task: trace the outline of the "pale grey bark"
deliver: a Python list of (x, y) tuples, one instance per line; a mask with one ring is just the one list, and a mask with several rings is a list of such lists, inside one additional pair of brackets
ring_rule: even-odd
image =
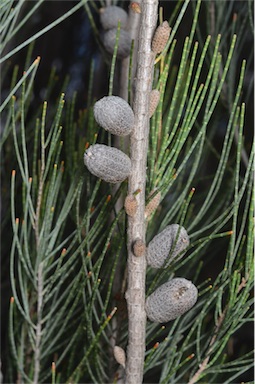
[(141, 4), (141, 19), (138, 44), (137, 71), (135, 82), (135, 93), (133, 107), (135, 118), (135, 129), (131, 136), (130, 145), (130, 153), (132, 164), (132, 171), (129, 180), (129, 193), (133, 193), (139, 189), (142, 191), (136, 196), (138, 203), (138, 208), (134, 217), (128, 219), (128, 286), (126, 294), (128, 309), (129, 324), (128, 329), (128, 339), (126, 370), (126, 384), (138, 384), (143, 382), (143, 373), (145, 346), (146, 324), (145, 299), (145, 290), (146, 262), (145, 255), (138, 257), (134, 256), (132, 249), (133, 242), (137, 239), (145, 240), (146, 225), (144, 217), (145, 203), (146, 172), (149, 126), (149, 96), (152, 84), (154, 55), (151, 51), (151, 41), (156, 25), (157, 20), (158, 0), (143, 0)]

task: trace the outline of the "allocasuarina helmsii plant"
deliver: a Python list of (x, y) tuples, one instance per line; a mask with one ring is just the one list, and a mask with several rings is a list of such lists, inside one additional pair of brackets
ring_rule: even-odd
[[(246, 342), (243, 350), (236, 340), (242, 339), (237, 333), (251, 321), (253, 274), (253, 239), (254, 235), (252, 189), (253, 149), (250, 144), (246, 121), (250, 77), (245, 78), (246, 61), (240, 65), (247, 36), (251, 34), (253, 19), (250, 2), (222, 2), (191, 0), (162, 3), (165, 9), (159, 8), (158, 0), (142, 0), (126, 2), (80, 0), (58, 19), (20, 45), (13, 39), (22, 29), (43, 3), (48, 10), (51, 2), (14, 2), (6, 0), (6, 7), (0, 7), (3, 41), (0, 45), (2, 72), (5, 77), (16, 53), (77, 11), (86, 12), (98, 43), (96, 61), (86, 53), (85, 60), (91, 65), (89, 79), (84, 88), (81, 99), (62, 86), (57, 104), (55, 89), (59, 83), (53, 68), (49, 82), (40, 93), (43, 98), (43, 106), (36, 107), (38, 94), (34, 97), (34, 80), (41, 62), (47, 61), (45, 56), (32, 61), (33, 49), (43, 56), (37, 43), (29, 48), (25, 65), (20, 72), (15, 67), (4, 93), (6, 97), (0, 107), (3, 134), (0, 139), (7, 175), (11, 174), (11, 191), (8, 195), (9, 178), (3, 178), (3, 239), (7, 263), (9, 292), (8, 343), (2, 358), (4, 382), (31, 383), (100, 383), (137, 384), (153, 382), (162, 384), (177, 383), (228, 383), (246, 381), (245, 374), (253, 364), (253, 354)], [(105, 91), (105, 81), (100, 82), (99, 57), (108, 67), (110, 92)], [(82, 102), (86, 94), (86, 107), (76, 113)]]
[[(128, 217), (128, 285), (125, 297), (128, 303), (129, 339), (125, 361), (125, 383), (142, 384), (145, 346), (145, 339), (146, 317), (155, 322), (161, 323), (176, 319), (191, 308), (197, 302), (197, 289), (192, 283), (183, 278), (172, 279), (160, 287), (148, 297), (145, 305), (145, 279), (147, 263), (155, 268), (167, 267), (172, 259), (184, 257), (184, 251), (189, 244), (189, 238), (185, 229), (177, 224), (171, 225), (152, 239), (147, 248), (145, 244), (146, 228), (145, 196), (146, 180), (146, 171), (149, 121), (156, 109), (160, 94), (158, 90), (152, 90), (153, 69), (155, 56), (163, 51), (167, 43), (170, 33), (170, 28), (166, 20), (155, 30), (157, 19), (158, 1), (143, 1), (141, 12), (141, 22), (138, 40), (138, 57), (136, 81), (134, 93), (134, 112), (125, 100), (117, 96), (105, 96), (94, 104), (94, 118), (100, 126), (112, 134), (120, 136), (131, 135), (130, 144), (131, 161), (123, 152), (118, 149), (98, 144), (91, 145), (84, 154), (84, 162), (90, 172), (107, 182), (114, 183), (122, 182), (129, 176), (128, 195), (125, 201), (125, 206)], [(116, 6), (109, 6), (100, 12), (103, 29), (109, 29), (104, 34), (104, 44), (107, 51), (113, 54), (116, 41), (118, 22), (123, 29), (127, 26), (125, 12)], [(128, 36), (128, 32), (120, 28), (117, 57), (121, 59), (130, 54), (131, 40)], [(140, 194), (134, 196), (138, 188)], [(120, 353), (124, 355), (123, 348)]]

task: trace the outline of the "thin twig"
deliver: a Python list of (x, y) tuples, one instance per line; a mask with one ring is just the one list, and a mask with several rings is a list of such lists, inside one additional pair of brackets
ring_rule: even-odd
[[(127, 29), (131, 38), (134, 42), (134, 46), (132, 54), (132, 67), (131, 90), (131, 96), (134, 84), (133, 79), (134, 81), (134, 76), (136, 69), (137, 60), (138, 42), (138, 37), (141, 14), (134, 12), (130, 5)], [(120, 87), (120, 96), (128, 102), (128, 90), (129, 72), (130, 56), (123, 59), (121, 63)], [(135, 1), (140, 4), (140, 0)], [(132, 96), (131, 99), (132, 102)]]
[(38, 294), (37, 303), (37, 318), (36, 333), (34, 357), (34, 374), (33, 383), (36, 384), (39, 382), (40, 364), (41, 337), (42, 335), (42, 316), (43, 294), (43, 263), (42, 261), (39, 265), (38, 269), (37, 284), (37, 296)]
[(227, 307), (225, 307), (225, 308), (221, 315), (218, 319), (216, 326), (215, 332), (210, 341), (209, 346), (208, 352), (207, 356), (199, 366), (199, 368), (192, 378), (190, 380), (188, 383), (188, 384), (192, 384), (196, 383), (199, 379), (201, 374), (206, 368), (210, 358), (213, 348), (213, 346), (217, 338), (218, 333), (223, 322), (224, 321), (227, 310)]
[[(212, 353), (214, 344), (215, 344), (219, 331), (225, 318), (227, 312), (228, 306), (226, 306), (221, 314), (218, 319), (217, 322), (215, 331), (210, 341), (209, 346), (208, 352), (206, 357), (199, 366), (199, 368), (194, 375), (187, 384), (192, 384), (196, 383), (199, 379), (203, 371), (206, 369)], [(239, 293), (242, 288), (245, 287), (246, 283), (246, 279), (242, 277), (242, 280), (238, 288), (237, 292)]]
[(44, 104), (42, 123), (41, 134), (41, 165), (39, 182), (38, 193), (36, 210), (35, 219), (34, 229), (35, 231), (36, 242), (37, 252), (39, 249), (39, 245), (40, 247), (39, 241), (40, 221), (40, 216), (42, 200), (43, 191), (44, 183), (45, 161), (45, 139), (44, 134), (45, 117), (47, 105), (46, 101)]
[(39, 260), (37, 278), (37, 313), (36, 336), (35, 342), (34, 361), (34, 374), (33, 383), (36, 384), (38, 383), (40, 371), (40, 356), (42, 328), (42, 322), (41, 324), (42, 317), (43, 295), (43, 262), (40, 262), (40, 257), (38, 257), (40, 253), (40, 218), (42, 201), (44, 184), (45, 160), (45, 133), (44, 129), (47, 104), (45, 101), (43, 112), (41, 132), (41, 169), (39, 182), (37, 202), (35, 218), (35, 226), (34, 228), (35, 232), (37, 255), (38, 259)]
[(149, 95), (151, 90), (153, 70), (154, 56), (151, 51), (151, 40), (156, 25), (158, 4), (158, 0), (143, 0), (141, 6), (141, 21), (139, 33), (135, 94), (133, 108), (135, 116), (135, 129), (131, 136), (131, 142), (130, 151), (132, 166), (131, 176), (129, 178), (129, 193), (133, 193), (139, 189), (141, 192), (137, 195), (138, 207), (137, 211), (134, 217), (128, 219), (128, 288), (126, 294), (129, 321), (128, 330), (128, 339), (126, 370), (126, 384), (140, 384), (143, 380), (143, 373), (145, 346), (146, 323), (145, 300), (145, 287), (146, 265), (145, 255), (138, 257), (134, 256), (132, 249), (133, 242), (138, 238), (145, 242), (145, 234), (146, 228), (144, 216), (145, 203), (146, 170), (148, 145), (149, 123)]

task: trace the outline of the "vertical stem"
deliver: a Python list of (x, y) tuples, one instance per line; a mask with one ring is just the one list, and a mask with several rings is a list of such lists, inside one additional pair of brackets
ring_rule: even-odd
[(43, 193), (44, 184), (45, 162), (45, 124), (47, 104), (45, 101), (44, 103), (42, 115), (41, 132), (41, 166), (38, 191), (36, 211), (35, 218), (35, 228), (34, 226), (36, 242), (37, 258), (36, 262), (37, 276), (37, 316), (36, 333), (35, 340), (34, 363), (34, 374), (33, 383), (36, 384), (39, 382), (40, 368), (41, 343), (42, 329), (42, 317), (43, 295), (43, 262), (41, 261), (40, 240), (40, 218), (41, 208)]
[[(131, 88), (133, 91), (133, 81), (136, 69), (137, 61), (137, 50), (139, 29), (141, 16), (139, 13), (135, 13), (130, 6), (129, 12), (128, 23), (127, 29), (129, 33), (130, 37), (134, 42), (134, 48), (132, 54), (133, 55), (132, 60), (133, 65), (132, 65)], [(121, 63), (120, 86), (120, 91), (119, 96), (128, 101), (128, 90), (129, 72), (130, 56), (123, 59)], [(137, 0), (136, 3), (140, 4), (142, 0)], [(131, 101), (133, 100), (131, 91)], [(131, 5), (132, 0), (130, 0)]]
[(142, 191), (137, 195), (138, 207), (135, 217), (128, 219), (128, 288), (126, 294), (129, 321), (126, 372), (126, 384), (140, 384), (143, 380), (143, 373), (145, 346), (146, 324), (145, 299), (145, 290), (146, 262), (145, 255), (138, 257), (134, 256), (132, 249), (133, 242), (138, 238), (145, 242), (145, 235), (146, 229), (144, 217), (145, 201), (146, 171), (148, 142), (149, 126), (149, 96), (151, 89), (153, 71), (154, 55), (151, 51), (151, 41), (156, 24), (157, 18), (158, 0), (143, 0), (141, 6), (141, 22), (139, 34), (137, 64), (137, 71), (135, 89), (135, 94), (133, 108), (135, 116), (135, 129), (131, 136), (130, 152), (132, 165), (132, 171), (129, 180), (129, 193), (134, 193), (138, 188)]
[(37, 315), (36, 334), (35, 345), (34, 370), (34, 374), (33, 383), (36, 384), (39, 382), (40, 364), (41, 337), (42, 335), (42, 316), (43, 294), (43, 263), (42, 261), (39, 265), (38, 269), (37, 284), (37, 291), (38, 289), (37, 296), (38, 294), (37, 303)]
[[(140, 22), (140, 14), (133, 11), (130, 6), (129, 10), (128, 25), (127, 29), (131, 38), (134, 42), (132, 68), (131, 89), (133, 90), (134, 81), (133, 81), (135, 73), (136, 65), (137, 50), (138, 38)], [(120, 73), (119, 96), (128, 102), (133, 100), (133, 93), (131, 90), (131, 97), (129, 101), (128, 85), (129, 85), (130, 57), (130, 55), (122, 60), (121, 61)], [(127, 267), (126, 267), (123, 280), (122, 279), (122, 265), (119, 261), (116, 271), (114, 279), (114, 288), (115, 292), (124, 292), (122, 285), (124, 281), (124, 287), (126, 281), (127, 271)], [(129, 136), (122, 137), (116, 136), (114, 138), (114, 146), (122, 149), (126, 153), (128, 153), (129, 147)], [(113, 318), (112, 327), (114, 329), (113, 334), (113, 348), (116, 344), (116, 340), (118, 340), (118, 329), (120, 329), (118, 322), (118, 316), (117, 318)], [(123, 208), (124, 201), (123, 196), (121, 196), (116, 203), (115, 208), (116, 212)], [(120, 364), (118, 371), (119, 376), (123, 378), (123, 368)], [(113, 190), (117, 191), (119, 187), (119, 184), (113, 186)], [(119, 379), (118, 384), (124, 383), (124, 379)], [(141, 0), (140, 0), (135, 1), (140, 4)]]
[(39, 243), (40, 221), (40, 214), (41, 208), (42, 198), (44, 183), (45, 161), (45, 120), (46, 116), (47, 102), (44, 102), (42, 117), (41, 136), (41, 167), (39, 183), (38, 192), (36, 211), (35, 218), (35, 232), (36, 242), (37, 252), (38, 252), (40, 244)]

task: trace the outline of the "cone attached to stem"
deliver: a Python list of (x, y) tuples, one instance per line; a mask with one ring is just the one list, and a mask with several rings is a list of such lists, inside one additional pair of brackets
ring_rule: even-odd
[(190, 281), (184, 278), (175, 278), (162, 285), (158, 288), (150, 295), (148, 297), (146, 301), (146, 312), (149, 319), (154, 322), (161, 323), (167, 322), (175, 319), (183, 314), (193, 307), (197, 300), (198, 291), (195, 285)]

